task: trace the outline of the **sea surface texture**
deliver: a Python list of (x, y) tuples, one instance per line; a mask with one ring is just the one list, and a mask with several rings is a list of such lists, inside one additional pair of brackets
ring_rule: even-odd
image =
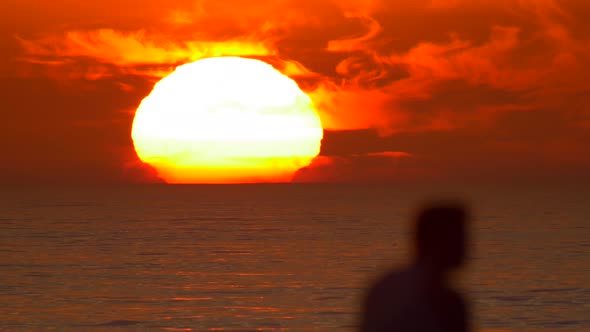
[(284, 184), (280, 185), (177, 186), (155, 185), (84, 187), (15, 187), (2, 189), (0, 205), (0, 331), (355, 331), (363, 295), (371, 280), (392, 266), (400, 266), (408, 261), (412, 216), (421, 202), (432, 198), (459, 197), (470, 204), (473, 214), (470, 258), (467, 266), (454, 277), (470, 302), (476, 331), (590, 331), (590, 191), (587, 187), (493, 186), (454, 189), (399, 185)]

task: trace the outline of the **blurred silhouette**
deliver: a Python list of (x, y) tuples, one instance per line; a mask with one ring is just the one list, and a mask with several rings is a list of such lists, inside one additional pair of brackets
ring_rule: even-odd
[(440, 203), (427, 206), (418, 213), (414, 230), (415, 252), (414, 261), (405, 269), (390, 272), (380, 279), (371, 287), (365, 300), (360, 328), (361, 332), (399, 331), (426, 332), (457, 332), (470, 331), (467, 307), (461, 295), (450, 287), (448, 280), (448, 272), (463, 265), (466, 254), (466, 224), (469, 217), (466, 209), (463, 205), (455, 203)]

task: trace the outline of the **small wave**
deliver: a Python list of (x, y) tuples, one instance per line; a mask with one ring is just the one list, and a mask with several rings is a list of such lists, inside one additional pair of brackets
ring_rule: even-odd
[(44, 278), (48, 278), (53, 276), (53, 274), (42, 272), (30, 272), (23, 275), (26, 277), (35, 277)]
[(325, 296), (321, 297), (317, 297), (312, 300), (321, 301), (339, 300), (346, 298), (342, 296)]
[(96, 324), (91, 326), (105, 327), (103, 326), (126, 326), (137, 325), (142, 323), (141, 321), (127, 320), (114, 320), (109, 322)]
[(531, 325), (547, 327), (559, 328), (564, 327), (568, 327), (580, 325), (583, 323), (582, 321), (574, 320), (550, 321), (549, 321), (543, 320), (545, 321), (535, 321), (530, 323)]
[(528, 292), (533, 293), (545, 293), (564, 292), (577, 291), (582, 290), (579, 288), (572, 287), (570, 288), (541, 288), (528, 290)]
[(138, 255), (145, 256), (156, 256), (167, 255), (167, 253), (163, 252), (139, 252)]
[(515, 296), (494, 296), (493, 299), (510, 302), (525, 302), (531, 300), (531, 297)]
[(324, 316), (341, 315), (351, 315), (351, 312), (345, 311), (320, 311), (315, 313), (317, 315)]
[(252, 254), (252, 252), (251, 251), (241, 250), (215, 250), (211, 252), (215, 254), (220, 254), (239, 255), (245, 255)]

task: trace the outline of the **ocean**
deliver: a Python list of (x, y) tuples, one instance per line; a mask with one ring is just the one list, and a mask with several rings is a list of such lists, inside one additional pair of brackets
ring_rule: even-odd
[(590, 331), (590, 188), (582, 186), (466, 186), (450, 189), (444, 186), (343, 184), (261, 184), (247, 185), (36, 186), (3, 188), (0, 200), (0, 331), (355, 331), (365, 289), (375, 277), (392, 266), (399, 266), (408, 261), (412, 216), (423, 201), (439, 198), (460, 198), (470, 204), (473, 216), (468, 264), (453, 279), (469, 301), (476, 331)]

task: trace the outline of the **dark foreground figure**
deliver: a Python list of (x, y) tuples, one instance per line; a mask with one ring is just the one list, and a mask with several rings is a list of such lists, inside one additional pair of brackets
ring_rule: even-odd
[(408, 268), (391, 272), (380, 279), (371, 288), (365, 301), (360, 329), (361, 332), (457, 332), (470, 331), (467, 307), (461, 295), (450, 287), (447, 274), (453, 269), (462, 266), (466, 255), (466, 225), (468, 217), (466, 209), (461, 204), (436, 204), (427, 207), (418, 214), (414, 231), (415, 241), (415, 258)]

